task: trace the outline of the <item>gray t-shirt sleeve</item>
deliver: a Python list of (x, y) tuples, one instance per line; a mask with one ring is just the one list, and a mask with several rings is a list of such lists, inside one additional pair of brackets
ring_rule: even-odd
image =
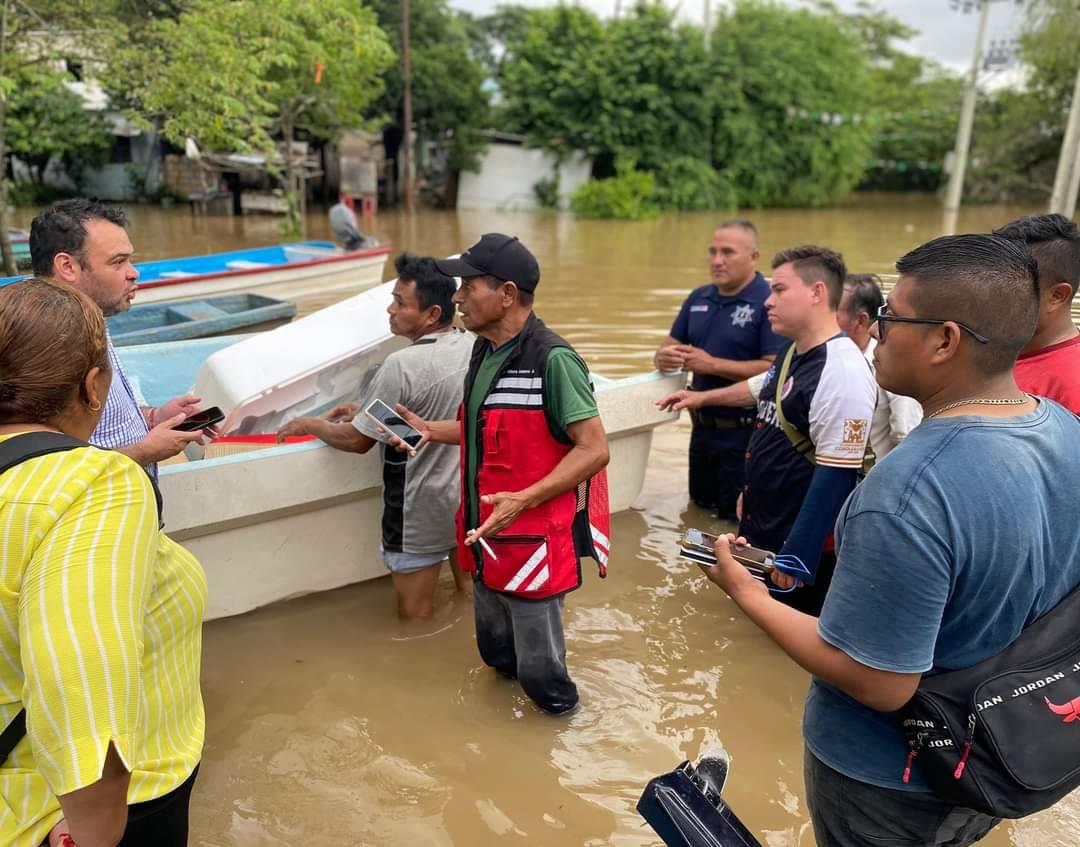
[(922, 673), (933, 668), (935, 647), (951, 585), (950, 555), (941, 542), (897, 515), (882, 511), (863, 511), (840, 519), (838, 530), (838, 561), (817, 629), (823, 639), (867, 667), (898, 673)]
[(389, 357), (378, 369), (366, 387), (363, 396), (359, 399), (360, 409), (353, 419), (353, 426), (362, 434), (374, 440), (386, 441), (385, 433), (380, 433), (375, 422), (363, 412), (372, 401), (379, 399), (392, 408), (398, 403), (406, 402), (403, 370), (395, 357)]

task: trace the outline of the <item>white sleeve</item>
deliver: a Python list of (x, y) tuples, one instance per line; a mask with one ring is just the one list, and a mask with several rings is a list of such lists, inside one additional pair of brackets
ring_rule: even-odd
[(762, 389), (766, 380), (768, 370), (751, 377), (746, 380), (749, 391), (755, 403), (758, 401)]
[(850, 339), (845, 338), (830, 342), (827, 359), (811, 403), (809, 420), (811, 440), (814, 444), (816, 463), (822, 466), (844, 468), (858, 468), (862, 466), (877, 396), (877, 386), (869, 365), (862, 354)]
[(889, 406), (890, 426), (892, 436), (893, 446), (898, 445), (922, 421), (923, 413), (921, 405), (913, 398), (884, 391)]

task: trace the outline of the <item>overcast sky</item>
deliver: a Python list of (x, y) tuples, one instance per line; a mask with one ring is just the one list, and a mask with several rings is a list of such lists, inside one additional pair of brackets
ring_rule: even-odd
[[(911, 50), (928, 56), (958, 70), (970, 67), (978, 16), (977, 12), (952, 11), (950, 0), (877, 0), (877, 5), (920, 32), (909, 45)], [(1021, 21), (1021, 12), (1012, 0), (996, 0), (992, 6), (987, 41), (1007, 39), (1017, 34)], [(667, 5), (678, 7), (680, 18), (701, 21), (704, 0), (667, 0)], [(491, 12), (499, 0), (450, 0), (451, 5), (476, 13)], [(576, 0), (602, 16), (612, 15), (617, 0)], [(555, 4), (550, 0), (511, 0), (525, 5), (542, 6)], [(855, 9), (858, 0), (836, 0), (841, 9)], [(714, 8), (726, 5), (723, 0), (712, 0)], [(792, 5), (799, 5), (799, 0), (783, 0)], [(622, 0), (624, 9), (634, 0)]]

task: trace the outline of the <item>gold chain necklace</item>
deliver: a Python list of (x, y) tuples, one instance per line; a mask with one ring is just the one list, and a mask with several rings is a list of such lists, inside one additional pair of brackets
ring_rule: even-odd
[(934, 418), (946, 411), (963, 406), (972, 405), (983, 405), (1004, 406), (1021, 405), (1027, 402), (1033, 396), (1025, 394), (1024, 398), (1018, 399), (967, 399), (951, 403), (944, 406), (932, 413), (926, 416), (927, 419)]

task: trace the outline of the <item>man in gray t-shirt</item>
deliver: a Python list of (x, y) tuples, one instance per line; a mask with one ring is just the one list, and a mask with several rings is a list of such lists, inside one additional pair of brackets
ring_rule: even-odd
[(450, 556), (456, 583), (462, 592), (471, 588), (457, 569), (451, 555), (455, 542), (454, 516), (460, 497), (458, 450), (444, 445), (426, 444), (414, 458), (385, 445), (386, 436), (363, 411), (375, 399), (392, 407), (400, 403), (430, 419), (454, 418), (458, 413), (474, 338), (450, 325), (455, 311), (451, 299), (456, 287), (453, 279), (439, 272), (431, 259), (404, 254), (395, 261), (399, 276), (388, 311), (391, 333), (409, 338), (414, 344), (388, 356), (364, 390), (359, 403), (335, 408), (325, 418), (299, 417), (283, 427), (278, 436), (312, 434), (337, 449), (364, 454), (378, 443), (382, 445), (384, 505), (382, 521), (382, 553), (397, 590), (399, 615), (404, 618), (424, 618), (432, 615), (434, 592), (442, 561)]

